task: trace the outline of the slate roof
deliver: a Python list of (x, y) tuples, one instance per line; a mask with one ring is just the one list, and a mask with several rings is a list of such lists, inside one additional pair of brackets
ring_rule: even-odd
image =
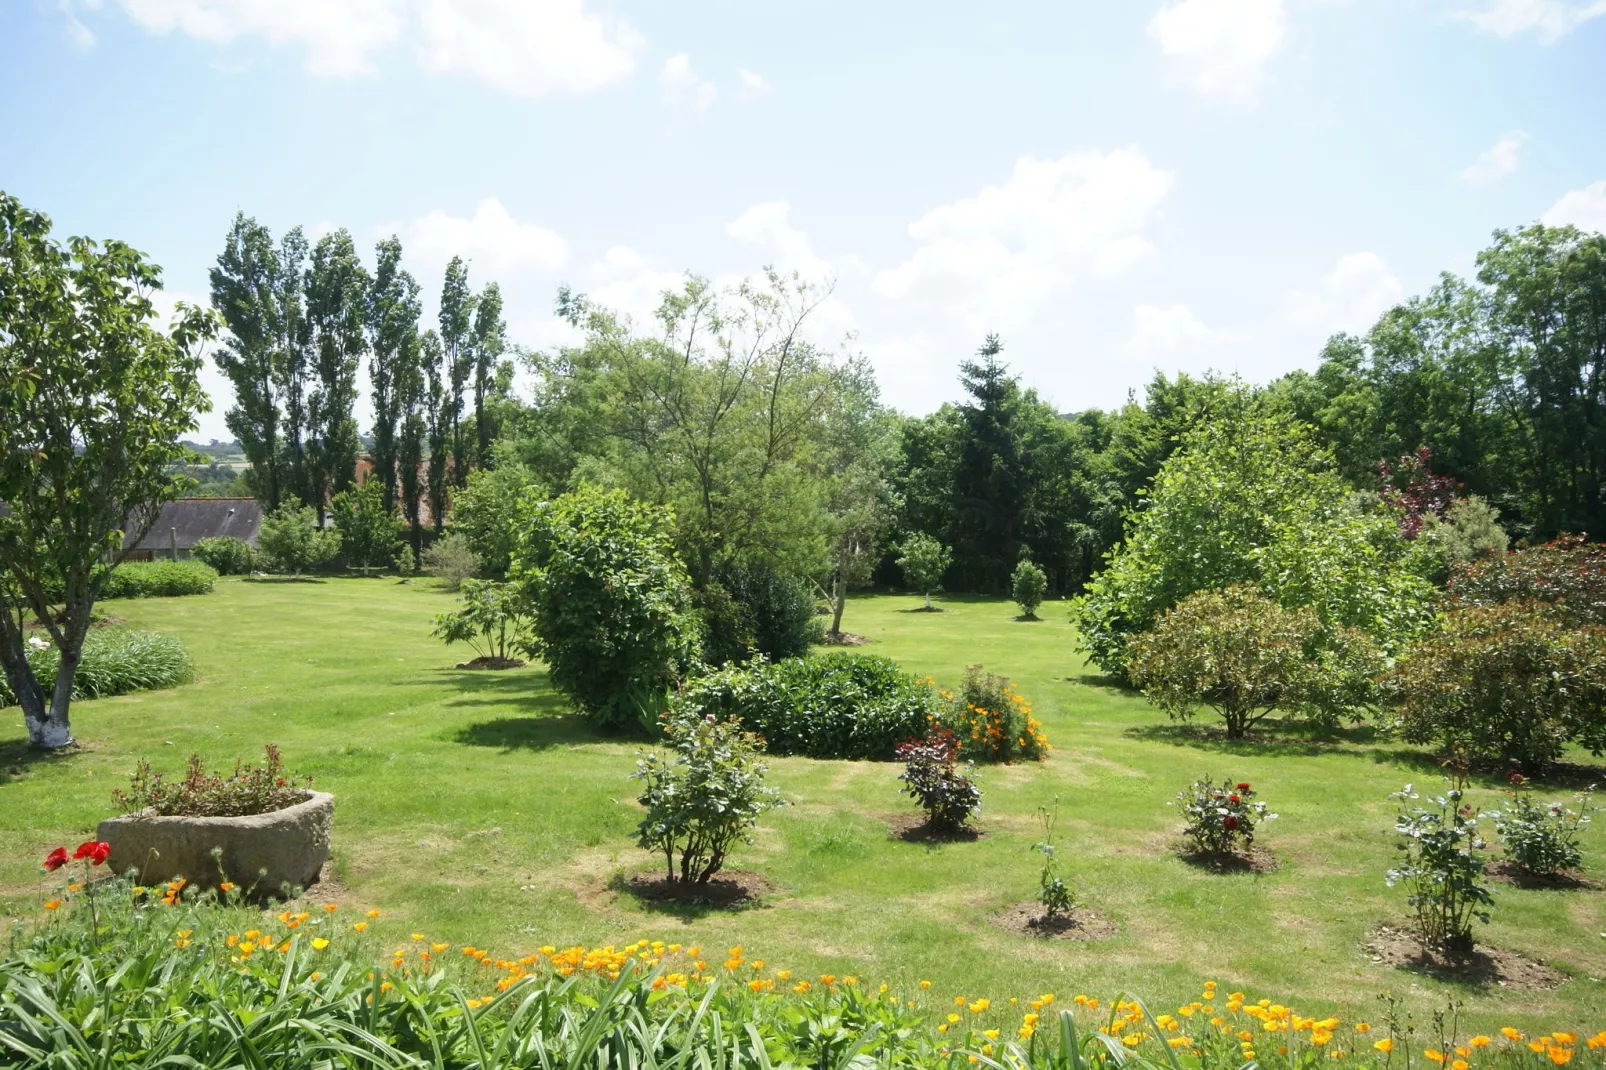
[(166, 503), (144, 539), (134, 549), (159, 551), (170, 548), (174, 528), (179, 549), (189, 549), (198, 539), (222, 536), (232, 536), (255, 546), (262, 517), (260, 506), (254, 498), (185, 498)]

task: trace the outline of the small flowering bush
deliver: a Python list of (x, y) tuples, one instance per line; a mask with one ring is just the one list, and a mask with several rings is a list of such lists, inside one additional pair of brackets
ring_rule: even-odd
[(957, 693), (941, 689), (938, 720), (957, 737), (960, 757), (980, 762), (1040, 761), (1046, 758), (1050, 747), (1041, 725), (1032, 715), (1030, 703), (1012, 687), (1007, 678), (983, 672), (980, 665), (967, 666), (964, 681)]
[(669, 743), (677, 755), (673, 763), (654, 753), (640, 759), (632, 778), (644, 782), (639, 801), (648, 811), (636, 830), (639, 847), (664, 854), (668, 881), (704, 885), (721, 869), (729, 849), (739, 841), (751, 843), (751, 830), (762, 813), (780, 804), (778, 793), (762, 784), (766, 768), (759, 758), (763, 741), (734, 723), (709, 717), (700, 721), (670, 726)]
[(1463, 955), (1472, 951), (1472, 921), (1489, 922), (1493, 900), (1486, 883), (1485, 866), (1481, 853), (1487, 846), (1478, 831), (1478, 813), (1464, 801), (1464, 784), (1457, 778), (1442, 795), (1423, 797), (1409, 784), (1389, 796), (1401, 805), (1395, 828), (1400, 840), (1396, 845), (1403, 855), (1401, 864), (1387, 872), (1388, 886), (1405, 885), (1416, 932), (1425, 947), (1447, 954)]
[(959, 769), (957, 744), (952, 733), (938, 726), (924, 739), (910, 740), (898, 745), (896, 755), (905, 767), (899, 778), (904, 784), (904, 793), (915, 799), (926, 813), (929, 827), (944, 834), (958, 832), (980, 808), (981, 792), (970, 775), (972, 763), (967, 763), (964, 770)]
[(1186, 820), (1184, 834), (1200, 852), (1228, 853), (1247, 848), (1254, 843), (1256, 825), (1278, 818), (1265, 803), (1255, 799), (1256, 793), (1248, 781), (1223, 781), (1219, 786), (1207, 777), (1195, 781), (1176, 796)]
[(1556, 801), (1537, 803), (1528, 789), (1528, 779), (1513, 772), (1509, 792), (1510, 804), (1501, 810), (1490, 812), (1507, 859), (1522, 872), (1536, 876), (1553, 876), (1578, 867), (1583, 860), (1578, 841), (1580, 831), (1590, 820), (1592, 788), (1575, 794), (1576, 810)]
[(244, 816), (269, 813), (298, 804), (308, 799), (311, 777), (295, 778), (284, 772), (280, 751), (272, 743), (265, 747), (263, 764), (248, 766), (237, 758), (232, 775), (208, 773), (200, 756), (192, 753), (182, 779), (170, 783), (144, 760), (138, 762), (128, 790), (113, 790), (116, 807), (125, 814), (148, 809), (160, 816)]
[(71, 900), (40, 923), (18, 930), (0, 954), (0, 1063), (71, 1069), (107, 1066), (107, 1052), (123, 1070), (176, 1066), (440, 1068), (499, 1067), (850, 1067), (940, 1070), (977, 1066), (995, 1070), (1242, 1070), (1305, 1070), (1332, 1063), (1369, 1070), (1403, 1070), (1430, 1062), (1449, 1070), (1533, 1070), (1602, 1065), (1606, 1034), (1561, 1030), (1531, 1036), (1511, 1026), (1467, 1036), (1441, 1015), (1422, 1035), (1390, 1009), (1378, 1024), (1315, 1014), (1206, 980), (1196, 998), (1161, 1013), (1131, 995), (1058, 997), (1052, 991), (998, 1000), (944, 989), (929, 979), (877, 985), (850, 975), (800, 973), (750, 956), (743, 946), (715, 950), (645, 938), (625, 945), (533, 946), (500, 952), (442, 941), (421, 932), (388, 933), (381, 912), (336, 907), (268, 914), (244, 908), (230, 892), (184, 895), (160, 903), (118, 879), (100, 889), (98, 918)]

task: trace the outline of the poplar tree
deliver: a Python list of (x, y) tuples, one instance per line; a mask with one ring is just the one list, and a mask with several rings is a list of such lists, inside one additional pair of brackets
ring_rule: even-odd
[(370, 379), (374, 412), (372, 458), (382, 482), (384, 507), (388, 510), (396, 509), (401, 443), (404, 437), (409, 395), (416, 407), (416, 390), (409, 381), (418, 357), (417, 333), (420, 314), (419, 285), (412, 275), (400, 267), (402, 246), (394, 235), (376, 245), (376, 270), (365, 313), (370, 347)]
[(330, 499), (354, 484), (359, 441), (353, 412), (357, 393), (356, 379), (361, 355), (366, 349), (365, 318), (370, 280), (348, 232), (342, 228), (319, 239), (306, 280), (307, 310), (318, 380), (308, 407), (308, 469), (314, 507), (322, 517)]
[(461, 422), (465, 406), (465, 388), (473, 371), (475, 358), (473, 328), (476, 299), (468, 285), (467, 267), (461, 257), (454, 256), (447, 266), (439, 311), (439, 342), (442, 350), (444, 393), (442, 414), (454, 470), (450, 478), (458, 485), (465, 484), (467, 468)]
[(474, 411), (477, 440), (476, 458), (481, 467), (487, 463), (493, 430), (486, 408), (487, 397), (495, 385), (495, 376), (498, 362), (505, 349), (505, 324), (502, 319), (503, 302), (499, 285), (493, 281), (484, 290), (476, 303), (472, 342), (474, 363)]
[(422, 395), (423, 421), (428, 450), (427, 479), (428, 499), (436, 533), (443, 531), (447, 501), (448, 461), (452, 443), (452, 429), (444, 349), (439, 335), (432, 330), (424, 334), (421, 341)]
[(238, 212), (215, 266), (210, 270), (211, 304), (222, 317), (228, 333), (214, 361), (234, 387), (235, 403), (225, 415), (226, 425), (240, 443), (251, 466), (251, 480), (255, 494), (272, 510), (279, 505), (281, 492), (281, 396), (284, 354), (280, 346), (278, 272), (281, 265), (268, 228)]

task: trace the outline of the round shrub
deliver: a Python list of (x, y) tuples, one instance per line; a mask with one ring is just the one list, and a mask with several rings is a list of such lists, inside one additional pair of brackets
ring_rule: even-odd
[[(73, 683), (73, 699), (89, 699), (175, 686), (193, 679), (193, 665), (185, 649), (177, 639), (151, 632), (101, 629), (93, 631), (86, 637)], [(60, 654), (54, 646), (36, 634), (26, 643), (26, 655), (30, 666), (47, 695), (54, 684)], [(10, 706), (16, 701), (4, 676), (0, 674), (0, 706)]]
[(1578, 843), (1581, 830), (1590, 823), (1592, 790), (1575, 793), (1576, 810), (1558, 801), (1544, 803), (1536, 801), (1529, 790), (1529, 781), (1519, 773), (1511, 773), (1510, 806), (1488, 813), (1494, 822), (1508, 863), (1529, 876), (1552, 877), (1582, 865), (1582, 852)]
[(1249, 782), (1224, 781), (1219, 786), (1207, 777), (1196, 781), (1177, 794), (1177, 801), (1187, 820), (1184, 833), (1196, 850), (1208, 853), (1228, 853), (1251, 847), (1257, 824), (1276, 819), (1278, 815), (1270, 812), (1266, 804), (1253, 798), (1256, 794)]
[(786, 572), (768, 559), (755, 557), (744, 561), (726, 561), (715, 569), (715, 579), (741, 609), (751, 630), (752, 650), (773, 662), (806, 654), (812, 644), (822, 641), (822, 627), (816, 614), (814, 593), (806, 582)]
[(1036, 621), (1036, 610), (1043, 600), (1047, 591), (1047, 576), (1041, 568), (1029, 560), (1022, 559), (1017, 565), (1012, 576), (1011, 587), (1013, 600), (1021, 607), (1023, 618)]
[(102, 600), (124, 598), (153, 597), (175, 597), (208, 593), (212, 590), (219, 575), (218, 571), (203, 561), (175, 561), (126, 562), (114, 569), (107, 578), (99, 596)]
[(252, 570), (252, 551), (248, 544), (234, 536), (221, 536), (197, 540), (191, 549), (194, 558), (213, 568), (221, 575), (246, 575)]
[(902, 672), (890, 658), (836, 652), (815, 657), (726, 668), (687, 683), (672, 701), (668, 717), (673, 725), (709, 716), (739, 720), (745, 728), (763, 737), (770, 753), (826, 759), (893, 760), (898, 743), (926, 736), (932, 722), (931, 692), (925, 682)]
[(960, 756), (972, 761), (1003, 762), (1045, 759), (1050, 746), (1039, 722), (1032, 716), (1030, 703), (1010, 685), (1009, 678), (983, 672), (980, 665), (967, 666), (965, 678), (958, 692), (939, 691), (942, 702), (938, 718), (957, 738)]

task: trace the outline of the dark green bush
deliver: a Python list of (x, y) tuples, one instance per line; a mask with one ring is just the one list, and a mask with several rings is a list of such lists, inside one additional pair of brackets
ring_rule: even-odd
[(893, 760), (898, 743), (925, 737), (932, 723), (933, 696), (926, 682), (902, 672), (890, 658), (839, 652), (771, 664), (759, 662), (746, 668), (731, 666), (687, 683), (671, 703), (669, 719), (677, 723), (709, 716), (734, 719), (763, 738), (770, 753), (828, 759)]
[(811, 645), (821, 640), (823, 628), (815, 611), (816, 598), (808, 583), (786, 572), (767, 559), (754, 558), (746, 561), (726, 561), (716, 568), (715, 579), (744, 610), (751, 630), (753, 650), (773, 662), (806, 654)]
[(253, 565), (252, 548), (242, 540), (231, 536), (198, 539), (192, 547), (193, 557), (216, 570), (221, 575), (245, 575), (251, 572)]
[[(150, 632), (105, 629), (92, 631), (86, 639), (74, 681), (73, 699), (88, 699), (175, 686), (193, 678), (193, 664), (178, 639)], [(46, 695), (54, 685), (59, 656), (55, 647), (36, 634), (28, 644), (27, 659)], [(12, 704), (15, 700), (4, 676), (0, 674), (0, 707)]]
[(693, 601), (700, 623), (702, 658), (705, 664), (714, 667), (747, 662), (755, 654), (756, 644), (751, 613), (747, 607), (736, 601), (722, 584), (711, 581), (693, 594)]
[(203, 561), (191, 560), (174, 561), (126, 562), (114, 569), (106, 580), (100, 595), (101, 600), (123, 598), (184, 596), (209, 593), (212, 589), (220, 573)]

